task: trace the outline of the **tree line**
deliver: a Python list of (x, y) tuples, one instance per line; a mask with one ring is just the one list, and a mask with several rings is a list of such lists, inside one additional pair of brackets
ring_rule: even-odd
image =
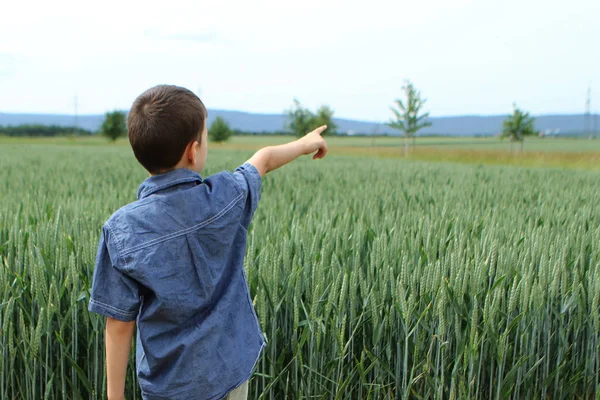
[[(423, 108), (427, 100), (421, 97), (421, 94), (410, 81), (406, 81), (402, 87), (403, 97), (395, 100), (391, 110), (393, 117), (387, 122), (388, 126), (401, 132), (404, 139), (404, 154), (408, 155), (410, 146), (409, 139), (415, 144), (416, 135), (422, 129), (431, 125), (428, 112), (423, 112)], [(338, 135), (338, 127), (334, 121), (334, 111), (329, 105), (322, 105), (314, 112), (302, 105), (298, 99), (294, 99), (292, 108), (285, 111), (286, 119), (284, 134), (291, 134), (299, 137), (323, 125), (327, 125), (328, 129), (323, 133), (329, 135)], [(505, 119), (500, 137), (509, 139), (513, 143), (520, 143), (523, 151), (524, 137), (536, 135), (535, 120), (529, 113), (513, 104), (513, 113)], [(92, 131), (74, 127), (68, 127), (52, 125), (38, 125), (0, 126), (0, 135), (15, 136), (48, 136), (71, 135), (92, 135)], [(127, 133), (126, 120), (126, 114), (121, 111), (106, 112), (104, 121), (99, 132), (113, 141)], [(209, 138), (215, 142), (225, 142), (234, 134), (243, 134), (238, 130), (232, 129), (228, 122), (221, 117), (217, 117), (209, 128)]]
[(53, 136), (76, 135), (93, 135), (92, 131), (77, 127), (69, 126), (48, 125), (36, 124), (25, 124), (23, 125), (10, 125), (6, 126), (0, 125), (0, 135), (16, 137), (24, 136), (25, 137), (48, 137)]
[[(279, 133), (293, 135), (300, 137), (322, 125), (327, 125), (328, 129), (322, 134), (333, 135), (337, 135), (337, 125), (333, 120), (334, 110), (327, 105), (323, 105), (317, 109), (314, 113), (309, 109), (303, 106), (298, 99), (294, 99), (292, 108), (285, 111), (287, 117), (284, 131)], [(228, 140), (232, 135), (236, 133), (222, 117), (217, 117), (208, 129), (210, 139), (215, 142), (223, 142)]]

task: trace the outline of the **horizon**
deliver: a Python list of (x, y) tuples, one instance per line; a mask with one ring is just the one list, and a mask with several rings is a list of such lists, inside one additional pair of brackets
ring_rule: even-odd
[[(95, 117), (102, 116), (111, 111), (120, 111), (127, 114), (128, 110), (114, 109), (116, 110), (108, 110), (102, 113), (78, 114), (60, 113), (32, 112), (7, 112), (0, 110), (0, 115), (19, 115), (42, 116), (48, 116), (75, 117), (79, 118), (84, 117)], [(471, 118), (487, 118), (508, 117), (511, 113), (503, 114), (472, 114), (450, 115), (430, 115), (429, 119)], [(286, 116), (285, 112), (280, 114), (264, 112), (253, 112), (238, 110), (207, 108), (208, 111), (218, 112), (237, 113), (248, 114), (260, 116)], [(561, 117), (585, 117), (586, 113), (548, 113), (546, 114), (531, 114), (533, 118), (544, 117), (552, 117), (556, 116)], [(382, 121), (363, 119), (358, 119), (334, 116), (335, 119), (360, 122), (364, 122), (376, 124), (387, 124), (388, 120)], [(600, 112), (592, 112), (588, 115), (593, 118), (600, 117)]]
[[(432, 126), (423, 129), (422, 135), (464, 136), (481, 135), (494, 135), (502, 130), (503, 122), (509, 115), (502, 114), (498, 115), (467, 115), (431, 117)], [(25, 113), (0, 113), (0, 127), (35, 125), (76, 127), (96, 132), (104, 119), (104, 114), (87, 114), (83, 115), (63, 114)], [(286, 114), (273, 114), (251, 113), (240, 111), (209, 109), (208, 126), (219, 116), (229, 123), (232, 129), (244, 132), (279, 132), (287, 130)], [(600, 122), (598, 114), (590, 114), (588, 118), (583, 114), (548, 114), (544, 115), (534, 115), (536, 129), (547, 134), (596, 134)], [(333, 118), (339, 133), (354, 134), (358, 133), (371, 135), (384, 134), (399, 135), (400, 133), (388, 125), (388, 121), (374, 121), (338, 118)]]

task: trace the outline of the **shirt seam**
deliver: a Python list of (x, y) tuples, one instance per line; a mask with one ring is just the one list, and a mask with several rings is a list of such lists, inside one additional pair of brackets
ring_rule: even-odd
[(136, 316), (137, 315), (137, 311), (126, 311), (99, 301), (92, 298), (90, 298), (90, 303), (94, 305), (100, 306), (100, 307), (112, 312), (128, 317)]
[[(238, 167), (235, 172), (240, 172), (246, 181), (246, 185), (248, 186), (248, 191), (253, 203), (258, 204), (259, 200), (260, 200), (259, 195), (262, 185), (262, 179), (255, 166), (249, 163), (245, 163)], [(258, 186), (257, 190), (253, 190), (255, 189), (252, 184), (248, 179), (249, 178), (242, 173), (247, 172), (251, 177), (253, 181), (258, 182)], [(243, 190), (240, 185), (240, 189)], [(240, 184), (236, 182), (238, 185)]]
[[(233, 179), (238, 190), (238, 193), (243, 193), (244, 191), (243, 187), (241, 185), (238, 181), (238, 180), (234, 175)], [(240, 173), (244, 179), (246, 178), (241, 173), (243, 170), (244, 169), (239, 169), (233, 172), (234, 173)]]
[[(258, 171), (255, 166), (249, 163), (244, 163), (242, 166), (244, 171), (247, 171), (251, 176), (252, 174), (252, 179), (256, 182), (258, 182), (258, 192), (261, 192), (260, 191), (262, 187), (262, 177), (261, 179), (260, 174)], [(252, 200), (256, 203), (258, 203), (259, 199), (259, 193), (258, 194), (256, 190), (251, 190)], [(248, 185), (250, 189), (250, 183), (250, 182), (248, 182)]]
[(110, 235), (113, 237), (115, 242), (117, 246), (118, 254), (117, 252), (117, 257), (123, 266), (125, 265), (124, 259), (122, 255), (124, 248), (123, 244), (119, 237), (116, 235), (109, 222), (107, 221), (105, 225)]
[(246, 293), (246, 297), (254, 320), (257, 328), (260, 333), (262, 337), (262, 340), (265, 341), (264, 332), (263, 333), (262, 328), (260, 325), (256, 311), (252, 302), (246, 273), (244, 268), (242, 265), (242, 275), (244, 288)]
[(131, 248), (126, 251), (122, 252), (122, 256), (124, 256), (143, 249), (163, 242), (168, 240), (182, 236), (200, 229), (219, 219), (233, 208), (238, 201), (243, 197), (243, 193), (241, 193), (218, 213), (206, 220), (194, 226), (154, 239), (140, 245), (135, 246)]

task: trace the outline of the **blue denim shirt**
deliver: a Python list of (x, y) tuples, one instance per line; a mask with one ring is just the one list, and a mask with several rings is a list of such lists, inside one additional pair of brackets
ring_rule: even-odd
[(179, 169), (147, 178), (138, 189), (138, 200), (116, 211), (103, 226), (95, 267), (89, 310), (122, 321), (137, 321), (136, 356), (137, 372), (144, 400), (219, 399), (249, 378), (265, 343), (250, 297), (243, 266), (246, 246), (247, 229), (260, 198), (261, 178), (255, 167), (245, 163), (234, 172), (222, 172), (205, 179), (191, 170)]

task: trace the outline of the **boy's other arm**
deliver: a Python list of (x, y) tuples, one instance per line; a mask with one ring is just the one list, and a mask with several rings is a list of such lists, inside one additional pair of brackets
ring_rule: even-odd
[(255, 167), (262, 178), (268, 173), (294, 160), (302, 155), (306, 155), (315, 152), (312, 159), (319, 159), (324, 157), (327, 153), (327, 143), (320, 134), (328, 127), (324, 125), (307, 134), (303, 137), (295, 141), (286, 144), (275, 146), (269, 146), (261, 149), (252, 156), (247, 162)]
[(108, 317), (107, 316), (106, 323), (105, 339), (107, 370), (107, 394), (109, 400), (123, 400), (125, 384), (126, 372), (135, 325), (135, 321), (128, 322), (124, 322)]

